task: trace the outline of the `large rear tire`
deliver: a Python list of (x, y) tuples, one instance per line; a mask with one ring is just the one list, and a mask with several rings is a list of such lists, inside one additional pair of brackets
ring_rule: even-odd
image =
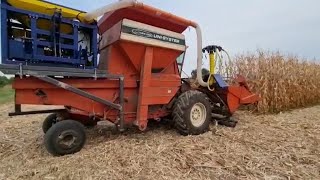
[(177, 101), (174, 106), (173, 113), (173, 117), (175, 124), (175, 126), (179, 133), (183, 135), (198, 135), (204, 133), (208, 131), (211, 118), (211, 107), (210, 102), (207, 96), (203, 93), (199, 91), (193, 90), (185, 92), (178, 97)]
[(48, 150), (48, 152), (55, 156), (60, 156), (68, 154), (72, 154), (77, 152), (81, 150), (85, 143), (86, 139), (86, 135), (84, 126), (79, 122), (72, 120), (65, 120), (57, 123), (49, 129), (45, 135), (44, 141), (46, 149)]

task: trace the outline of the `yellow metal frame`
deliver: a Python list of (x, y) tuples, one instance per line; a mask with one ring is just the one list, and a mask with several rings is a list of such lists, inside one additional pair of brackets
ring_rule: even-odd
[(211, 85), (215, 83), (214, 77), (213, 79), (213, 76), (215, 72), (215, 60), (216, 62), (215, 57), (215, 53), (213, 52), (209, 52), (210, 69), (210, 74), (208, 79), (209, 87), (207, 88), (210, 88), (210, 84)]
[(67, 18), (73, 19), (76, 18), (82, 22), (87, 22), (84, 20), (85, 12), (60, 5), (45, 1), (37, 0), (7, 0), (8, 3), (13, 6), (17, 8), (39, 13), (49, 15), (53, 15), (56, 10), (59, 9), (61, 10), (62, 16), (62, 17)]
[(210, 64), (210, 74), (214, 74), (215, 72), (215, 55), (213, 52), (209, 54)]

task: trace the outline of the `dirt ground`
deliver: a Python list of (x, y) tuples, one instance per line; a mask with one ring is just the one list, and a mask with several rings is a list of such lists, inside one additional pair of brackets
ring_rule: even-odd
[(256, 116), (246, 112), (241, 112), (236, 115), (240, 122), (235, 129), (212, 125), (211, 131), (202, 135), (184, 137), (177, 134), (175, 130), (165, 125), (160, 124), (152, 126), (149, 131), (142, 133), (132, 130), (123, 134), (112, 134), (108, 132), (102, 132), (97, 129), (88, 129), (88, 140), (83, 150), (76, 154), (60, 157), (54, 157), (47, 153), (43, 145), (43, 136), (41, 125), (45, 115), (39, 115), (8, 118), (7, 113), (13, 108), (10, 104), (0, 105), (0, 179), (228, 179), (232, 180), (237, 179), (320, 179), (320, 106), (313, 107), (275, 115)]

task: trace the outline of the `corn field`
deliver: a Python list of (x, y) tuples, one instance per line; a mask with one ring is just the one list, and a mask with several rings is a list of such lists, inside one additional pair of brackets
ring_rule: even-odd
[(259, 52), (243, 55), (238, 55), (234, 60), (230, 61), (220, 62), (218, 69), (220, 73), (224, 74), (229, 77), (240, 74), (246, 77), (249, 85), (252, 89), (252, 90), (260, 95), (262, 99), (257, 106), (258, 113), (279, 112), (296, 108), (309, 106), (320, 103), (320, 63), (300, 59), (293, 56), (286, 56), (278, 52), (273, 53), (269, 52), (257, 51)]

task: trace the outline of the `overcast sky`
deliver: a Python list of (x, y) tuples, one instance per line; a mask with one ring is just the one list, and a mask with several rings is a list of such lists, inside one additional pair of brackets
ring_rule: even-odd
[[(260, 48), (270, 50), (279, 50), (285, 53), (288, 53), (311, 59), (315, 58), (320, 60), (320, 0), (243, 0), (239, 1), (231, 0), (174, 0), (144, 0), (143, 2), (178, 15), (198, 22), (201, 26), (203, 30), (203, 37), (204, 45), (211, 44), (220, 44), (232, 54), (236, 54), (250, 51), (254, 51)], [(68, 0), (57, 0), (53, 2), (59, 3), (86, 11), (92, 10), (101, 6), (116, 1), (114, 0), (80, 0), (76, 1)], [(185, 33), (187, 37), (187, 42), (190, 47), (186, 59), (195, 67), (195, 34), (192, 30)], [(189, 69), (184, 70), (189, 71)]]
[[(254, 51), (259, 48), (270, 50), (279, 50), (285, 53), (288, 53), (311, 59), (315, 58), (320, 60), (320, 0), (243, 0), (239, 1), (233, 0), (173, 0), (143, 0), (143, 2), (178, 15), (198, 22), (201, 26), (203, 30), (203, 37), (204, 45), (211, 44), (220, 44), (232, 54), (236, 54), (249, 51)], [(89, 11), (109, 3), (117, 1), (115, 0), (52, 0), (50, 1), (86, 11)], [(186, 60), (189, 61), (191, 66), (195, 66), (195, 34), (192, 30), (185, 33), (187, 37), (187, 42), (190, 47), (187, 54)]]

